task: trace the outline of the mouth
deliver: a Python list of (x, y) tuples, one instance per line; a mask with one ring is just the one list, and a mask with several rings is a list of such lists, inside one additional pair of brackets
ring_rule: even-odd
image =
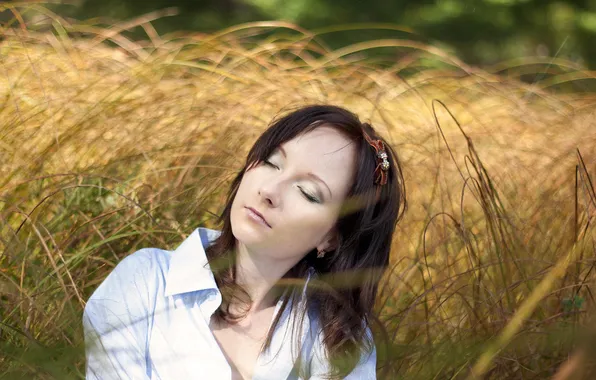
[(267, 221), (262, 214), (253, 208), (249, 207), (244, 207), (247, 211), (248, 216), (253, 220), (266, 226), (271, 229), (271, 226)]

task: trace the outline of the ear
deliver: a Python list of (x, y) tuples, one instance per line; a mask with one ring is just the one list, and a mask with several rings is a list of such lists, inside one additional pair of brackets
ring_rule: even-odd
[(339, 234), (336, 227), (334, 226), (323, 238), (320, 244), (316, 247), (317, 251), (325, 250), (323, 251), (328, 252), (335, 250), (337, 247)]

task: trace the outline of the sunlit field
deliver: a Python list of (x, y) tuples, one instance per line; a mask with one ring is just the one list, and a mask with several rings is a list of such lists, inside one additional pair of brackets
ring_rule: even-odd
[[(85, 377), (81, 318), (85, 300), (122, 258), (143, 247), (174, 248), (199, 225), (218, 229), (217, 218), (226, 196), (227, 184), (242, 166), (248, 148), (273, 118), (304, 104), (329, 103), (348, 108), (373, 125), (397, 149), (404, 173), (408, 206), (395, 234), (391, 267), (382, 283), (377, 304), (383, 328), (375, 327), (379, 362), (378, 377), (384, 379), (544, 379), (555, 375), (574, 353), (584, 352), (596, 343), (594, 313), (596, 178), (596, 96), (585, 88), (595, 88), (596, 74), (566, 60), (528, 58), (483, 68), (470, 67), (445, 51), (410, 40), (372, 40), (333, 51), (324, 44), (324, 35), (359, 28), (391, 28), (384, 24), (311, 31), (281, 21), (246, 24), (212, 34), (157, 34), (147, 17), (105, 27), (90, 22), (73, 24), (38, 6), (13, 7), (14, 20), (4, 25), (0, 37), (0, 374), (3, 378), (70, 379)], [(577, 359), (571, 366), (578, 378), (592, 378), (592, 361)], [(128, 30), (145, 31), (144, 40), (131, 39)]]

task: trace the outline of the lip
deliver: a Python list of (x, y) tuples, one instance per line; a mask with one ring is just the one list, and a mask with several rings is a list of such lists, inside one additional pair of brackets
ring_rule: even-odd
[(251, 207), (245, 207), (249, 212), (249, 217), (250, 217), (254, 220), (262, 223), (268, 227), (271, 228), (271, 226), (262, 214), (255, 209)]

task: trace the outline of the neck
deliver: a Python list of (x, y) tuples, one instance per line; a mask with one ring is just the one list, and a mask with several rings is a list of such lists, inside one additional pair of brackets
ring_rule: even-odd
[(277, 298), (276, 293), (271, 291), (273, 287), (281, 278), (284, 274), (296, 264), (293, 260), (284, 260), (268, 258), (251, 252), (246, 246), (238, 242), (236, 245), (236, 260), (237, 282), (250, 296), (252, 303), (249, 315), (255, 312), (274, 306)]

